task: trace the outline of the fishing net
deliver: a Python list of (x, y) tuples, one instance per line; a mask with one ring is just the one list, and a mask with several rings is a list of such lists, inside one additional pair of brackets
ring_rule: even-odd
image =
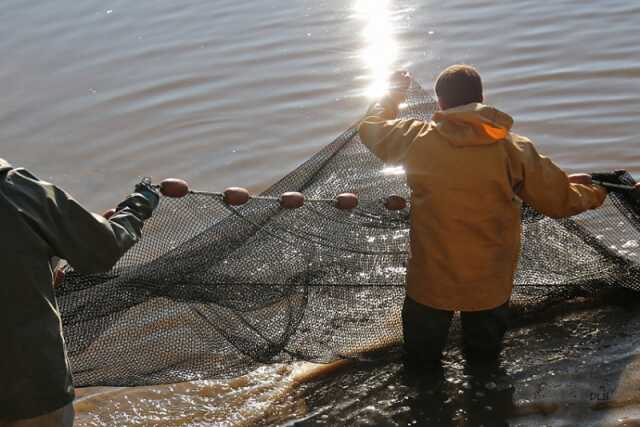
[[(262, 194), (237, 208), (225, 204), (220, 193), (193, 192), (180, 199), (163, 198), (154, 217), (145, 225), (143, 238), (107, 274), (85, 275), (70, 272), (57, 292), (75, 385), (143, 385), (239, 375), (265, 364), (298, 360), (323, 361), (358, 357), (368, 350), (393, 346), (401, 342), (401, 311), (409, 240), (409, 207), (398, 211), (386, 210), (383, 201), (390, 194), (410, 196), (402, 170), (387, 168), (362, 145), (354, 126)], [(612, 192), (601, 209), (562, 220), (549, 219), (526, 207), (523, 211), (523, 244), (513, 301), (528, 307), (575, 289), (594, 291), (619, 286), (640, 290), (640, 209), (631, 192)], [(429, 119), (435, 108), (434, 100), (414, 81), (403, 116)], [(281, 209), (276, 197), (286, 191), (303, 191), (308, 201), (299, 209)], [(358, 193), (360, 205), (351, 211), (337, 209), (331, 200), (340, 192)], [(631, 175), (619, 175), (619, 184), (634, 184)]]

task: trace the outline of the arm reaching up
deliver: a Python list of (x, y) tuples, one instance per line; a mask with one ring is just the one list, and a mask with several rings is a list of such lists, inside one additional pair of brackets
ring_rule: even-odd
[(418, 135), (428, 124), (422, 121), (414, 120), (396, 119), (398, 112), (398, 107), (405, 99), (407, 90), (411, 81), (410, 75), (403, 71), (398, 71), (391, 76), (389, 93), (381, 100), (373, 105), (369, 110), (359, 126), (359, 135), (363, 143), (379, 158), (386, 163), (397, 164), (402, 164), (411, 144)]

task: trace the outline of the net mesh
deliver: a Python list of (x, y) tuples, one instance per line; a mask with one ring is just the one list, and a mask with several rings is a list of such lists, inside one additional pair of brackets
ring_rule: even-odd
[[(401, 343), (401, 311), (409, 237), (409, 207), (399, 211), (386, 210), (382, 200), (391, 193), (409, 197), (404, 175), (398, 169), (386, 168), (361, 143), (354, 126), (270, 188), (241, 207), (226, 206), (220, 194), (194, 192), (181, 199), (163, 198), (155, 215), (145, 226), (143, 239), (124, 256), (108, 274), (86, 275), (70, 272), (57, 292), (75, 385), (143, 385), (240, 375), (264, 364), (300, 360), (324, 362), (346, 357), (358, 357), (369, 350)], [(523, 247), (512, 301), (527, 307), (578, 289), (592, 291), (619, 286), (640, 290), (640, 209), (630, 192), (611, 193), (601, 209), (562, 220), (549, 219), (528, 208), (523, 209)], [(435, 108), (434, 100), (414, 82), (411, 86), (404, 116), (429, 119)], [(287, 191), (303, 191), (308, 201), (299, 209), (282, 209), (273, 197)], [(358, 193), (360, 206), (350, 212), (337, 209), (329, 199), (342, 192)], [(619, 177), (621, 184), (635, 183), (627, 173)]]

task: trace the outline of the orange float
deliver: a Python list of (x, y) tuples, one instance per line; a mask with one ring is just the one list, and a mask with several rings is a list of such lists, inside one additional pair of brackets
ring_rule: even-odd
[(115, 214), (116, 210), (113, 208), (106, 210), (102, 215), (105, 219), (109, 219), (110, 218)]
[(60, 268), (56, 268), (53, 273), (53, 286), (54, 288), (58, 288), (65, 278), (65, 272), (64, 270)]
[(178, 198), (183, 197), (189, 193), (189, 186), (187, 182), (183, 180), (175, 178), (170, 178), (163, 180), (160, 184), (160, 192), (165, 196), (174, 198)]
[(341, 193), (336, 196), (335, 202), (335, 206), (339, 209), (345, 210), (349, 210), (354, 208), (358, 206), (358, 196), (353, 193)]
[(286, 192), (281, 195), (279, 200), (280, 202), (280, 207), (288, 209), (293, 209), (298, 208), (304, 205), (304, 199), (305, 199), (303, 194), (298, 192)]
[(385, 200), (384, 204), (387, 209), (392, 210), (401, 210), (405, 208), (407, 204), (405, 199), (402, 197), (398, 195), (389, 195)]
[(240, 187), (229, 187), (224, 190), (223, 195), (223, 201), (228, 204), (234, 206), (242, 205), (248, 202), (250, 198), (250, 194), (248, 190), (244, 188)]

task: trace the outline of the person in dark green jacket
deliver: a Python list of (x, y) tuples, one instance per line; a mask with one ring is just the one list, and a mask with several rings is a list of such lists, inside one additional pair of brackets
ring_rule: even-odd
[(159, 200), (158, 192), (146, 182), (136, 186), (136, 192), (123, 201), (109, 219), (86, 210), (65, 192), (54, 185), (39, 179), (24, 169), (14, 167), (0, 158), (0, 271), (2, 278), (0, 287), (0, 427), (45, 426), (72, 426), (74, 390), (62, 332), (60, 315), (54, 293), (52, 263), (53, 258), (65, 259), (77, 272), (90, 273), (105, 272), (111, 268), (127, 250), (139, 240), (144, 221), (150, 217)]

